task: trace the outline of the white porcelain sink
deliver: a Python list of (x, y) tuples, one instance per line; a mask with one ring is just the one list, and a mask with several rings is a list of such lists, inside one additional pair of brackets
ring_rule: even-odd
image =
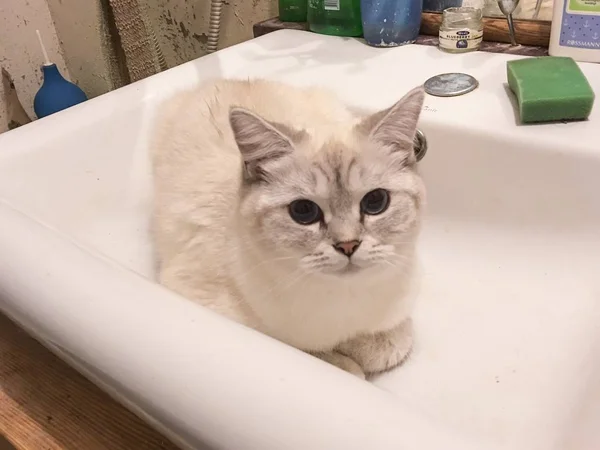
[[(369, 48), (357, 41), (284, 30), (203, 58), (0, 136), (0, 309), (112, 394), (186, 448), (285, 450), (432, 449), (597, 450), (600, 446), (600, 140), (600, 106), (588, 122), (517, 127), (511, 99), (505, 89), (505, 62), (513, 56), (487, 54), (447, 55), (432, 47), (414, 46), (385, 50)], [(366, 383), (300, 352), (222, 318), (163, 289), (153, 282), (153, 261), (147, 226), (150, 186), (146, 150), (154, 113), (161, 99), (210, 77), (266, 77), (298, 84), (322, 84), (335, 90), (351, 105), (365, 109), (383, 108), (432, 75), (453, 71), (469, 72), (481, 82), (478, 90), (459, 98), (428, 98), (420, 126), (429, 140), (429, 152), (421, 164), (429, 192), (429, 206), (421, 246), (425, 277), (415, 316), (417, 344), (409, 363)], [(599, 94), (600, 65), (580, 65)]]

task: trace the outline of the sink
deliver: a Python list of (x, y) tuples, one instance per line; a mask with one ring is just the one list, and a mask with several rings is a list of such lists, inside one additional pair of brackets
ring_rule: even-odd
[[(431, 47), (414, 45), (391, 49), (373, 49), (358, 41), (287, 30), (273, 33), (191, 62), (5, 134), (0, 139), (0, 308), (51, 349), (136, 413), (175, 440), (183, 448), (274, 449), (430, 449), (591, 450), (600, 447), (600, 277), (600, 110), (597, 106), (588, 122), (519, 126), (506, 86), (505, 63), (518, 56), (478, 53), (451, 56)], [(427, 97), (420, 125), (430, 147), (420, 166), (428, 188), (428, 205), (420, 247), (423, 280), (415, 313), (416, 345), (406, 365), (364, 382), (303, 353), (197, 306), (156, 284), (148, 227), (151, 183), (147, 152), (155, 111), (163, 98), (211, 77), (263, 77), (300, 85), (319, 84), (335, 90), (351, 107), (372, 110), (388, 106), (413, 87), (439, 72), (468, 72), (481, 82), (478, 90), (456, 98)], [(600, 93), (600, 65), (580, 64), (596, 92)]]

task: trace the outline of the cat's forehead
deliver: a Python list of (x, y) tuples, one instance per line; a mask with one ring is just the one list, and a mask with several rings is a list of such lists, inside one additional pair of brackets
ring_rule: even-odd
[(366, 140), (356, 137), (352, 139), (329, 140), (319, 148), (312, 147), (310, 152), (301, 149), (297, 156), (278, 179), (276, 191), (282, 188), (286, 196), (307, 198), (342, 206), (356, 203), (356, 199), (372, 189), (383, 188), (391, 190), (403, 190), (412, 177), (399, 165), (394, 163), (396, 159), (380, 151)]
[(314, 193), (317, 197), (333, 199), (340, 204), (356, 200), (356, 195), (361, 197), (368, 191), (379, 188), (383, 188), (393, 191), (406, 191), (415, 192), (419, 191), (418, 175), (415, 168), (406, 162), (401, 153), (391, 153), (383, 151), (367, 141), (357, 139), (352, 142), (335, 141), (328, 144), (316, 155), (312, 162), (312, 176)]
[(338, 141), (330, 141), (324, 145), (320, 152), (314, 156), (311, 167), (314, 177), (316, 195), (329, 196), (336, 194), (341, 195), (346, 192), (352, 191), (360, 187), (360, 167), (361, 162), (360, 153), (355, 147), (346, 143)]

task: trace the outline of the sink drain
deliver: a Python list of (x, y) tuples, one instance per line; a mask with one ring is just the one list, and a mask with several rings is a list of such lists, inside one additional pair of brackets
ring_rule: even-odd
[(463, 95), (472, 91), (478, 87), (479, 83), (473, 76), (463, 73), (447, 73), (434, 76), (427, 80), (424, 84), (425, 92), (431, 95), (441, 97), (451, 97)]
[(413, 146), (415, 155), (417, 161), (420, 161), (425, 155), (427, 151), (427, 140), (424, 133), (420, 130), (417, 129), (416, 136), (415, 134), (414, 142)]

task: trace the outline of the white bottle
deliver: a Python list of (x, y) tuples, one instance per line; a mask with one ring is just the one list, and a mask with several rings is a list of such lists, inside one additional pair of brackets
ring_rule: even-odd
[(549, 49), (549, 54), (553, 56), (568, 56), (577, 61), (600, 63), (600, 0), (554, 0), (554, 6)]

